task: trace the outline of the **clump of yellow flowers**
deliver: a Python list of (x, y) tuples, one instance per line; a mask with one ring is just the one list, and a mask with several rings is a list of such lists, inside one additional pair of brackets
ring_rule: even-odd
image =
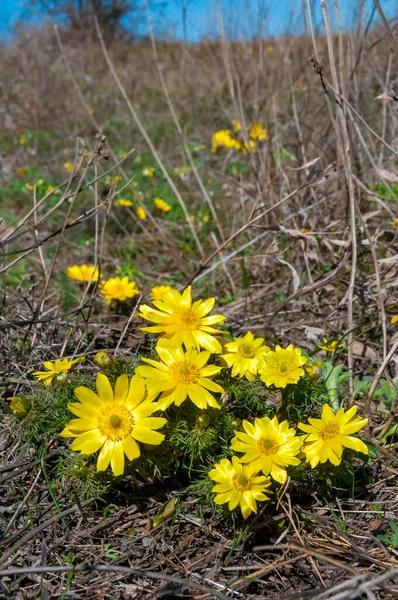
[[(112, 380), (112, 370), (118, 358), (109, 356), (104, 349), (96, 353), (94, 359), (100, 370), (96, 379), (96, 391), (82, 386), (74, 390), (77, 401), (67, 404), (75, 418), (66, 423), (60, 436), (73, 439), (71, 449), (85, 455), (97, 453), (97, 471), (103, 471), (110, 467), (115, 476), (123, 475), (127, 461), (134, 461), (140, 457), (142, 444), (159, 447), (170, 433), (170, 416), (186, 409), (197, 411), (198, 427), (207, 427), (211, 414), (226, 410), (225, 405), (231, 401), (224, 389), (233, 379), (254, 382), (282, 397), (302, 380), (313, 386), (322, 362), (309, 362), (302, 350), (291, 344), (284, 348), (278, 345), (272, 350), (261, 337), (257, 338), (249, 331), (242, 336), (225, 339), (227, 332), (222, 329), (226, 316), (213, 313), (215, 298), (193, 300), (191, 285), (181, 292), (168, 285), (157, 285), (151, 291), (152, 305), (142, 304), (136, 316), (151, 324), (140, 329), (158, 336), (153, 356), (142, 357), (142, 364), (136, 367), (131, 380), (125, 373)], [(357, 415), (357, 407), (335, 411), (325, 402), (319, 418), (309, 418), (307, 423), (298, 422), (296, 430), (282, 415), (249, 417), (232, 425), (228, 439), (229, 451), (210, 469), (208, 476), (215, 484), (212, 489), (215, 504), (227, 504), (230, 511), (239, 508), (244, 519), (258, 510), (258, 504), (269, 500), (277, 485), (285, 485), (303, 460), (312, 469), (325, 462), (335, 467), (341, 464), (345, 448), (368, 455), (367, 445), (355, 436), (369, 421)], [(117, 299), (121, 301), (139, 294), (136, 284), (125, 278), (112, 278), (101, 284), (100, 291), (107, 302)], [(49, 386), (57, 374), (69, 372), (83, 357), (70, 361), (66, 359), (43, 363), (47, 370), (34, 372), (34, 377)], [(335, 352), (339, 344), (325, 340), (322, 348), (329, 352)]]
[(248, 125), (246, 140), (243, 135), (241, 122), (234, 120), (232, 122), (232, 126), (233, 132), (229, 129), (222, 129), (215, 132), (212, 136), (211, 140), (212, 144), (211, 148), (211, 152), (216, 152), (221, 147), (238, 150), (245, 152), (254, 152), (257, 148), (257, 142), (264, 142), (269, 138), (266, 130), (262, 124), (258, 123), (252, 123)]

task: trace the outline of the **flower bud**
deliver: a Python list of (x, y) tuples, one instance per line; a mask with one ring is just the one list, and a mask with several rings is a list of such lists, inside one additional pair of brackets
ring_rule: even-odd
[(105, 369), (111, 367), (113, 363), (113, 359), (107, 352), (103, 351), (98, 351), (94, 357), (94, 359), (97, 363), (99, 367)]
[(14, 396), (11, 401), (10, 406), (11, 410), (13, 411), (14, 415), (21, 419), (25, 417), (29, 411), (31, 407), (30, 400), (18, 396)]
[(210, 423), (210, 417), (208, 414), (204, 413), (199, 415), (198, 416), (196, 419), (196, 426), (201, 429), (206, 429)]

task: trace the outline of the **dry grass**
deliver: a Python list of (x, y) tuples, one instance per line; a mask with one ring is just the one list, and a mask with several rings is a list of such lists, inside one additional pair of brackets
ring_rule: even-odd
[[(0, 541), (1, 593), (5, 598), (175, 598), (179, 597), (262, 598), (393, 598), (398, 594), (397, 548), (376, 538), (398, 515), (396, 439), (383, 437), (396, 420), (396, 408), (373, 398), (381, 375), (393, 388), (398, 376), (397, 330), (389, 318), (397, 313), (398, 248), (395, 165), (398, 148), (396, 103), (375, 100), (389, 85), (398, 59), (383, 28), (318, 38), (289, 38), (268, 42), (202, 43), (196, 46), (150, 42), (133, 45), (117, 41), (108, 50), (99, 43), (50, 28), (23, 33), (12, 46), (0, 50), (2, 73), (0, 112), (2, 155), (0, 242), (1, 246), (0, 389), (4, 416), (1, 424), (0, 513), (7, 530)], [(174, 479), (132, 497), (128, 484), (115, 495), (83, 500), (47, 480), (63, 449), (52, 439), (46, 441), (46, 453), (41, 461), (20, 437), (14, 418), (8, 413), (9, 398), (35, 389), (30, 374), (45, 360), (84, 354), (88, 357), (88, 371), (95, 371), (91, 356), (102, 347), (127, 358), (145, 340), (130, 312), (105, 309), (95, 285), (77, 294), (64, 275), (69, 264), (94, 262), (110, 275), (118, 268), (137, 279), (144, 297), (154, 284), (172, 284), (180, 288), (193, 281), (197, 296), (215, 295), (222, 303), (234, 336), (249, 330), (283, 346), (294, 342), (310, 353), (324, 337), (343, 340), (348, 347), (337, 359), (351, 371), (351, 393), (356, 379), (376, 377), (367, 397), (357, 400), (372, 418), (367, 435), (377, 449), (371, 467), (356, 465), (356, 488), (325, 499), (315, 488), (300, 493), (294, 485), (281, 492), (277, 506), (262, 511), (247, 527), (221, 519)], [(209, 152), (212, 132), (230, 127), (233, 118), (246, 126), (254, 121), (265, 124), (270, 139), (255, 153)], [(181, 501), (179, 511), (154, 528), (150, 528), (163, 503), (176, 495)], [(148, 211), (148, 219), (139, 221), (132, 210), (122, 212), (114, 202), (125, 194)], [(165, 195), (174, 207), (167, 218), (154, 211), (152, 198)], [(38, 178), (59, 186), (60, 194), (39, 188)], [(146, 166), (156, 167), (155, 181), (145, 180), (140, 170)], [(66, 160), (83, 166), (69, 175), (62, 166)], [(180, 179), (173, 168), (187, 166), (189, 175)], [(18, 168), (34, 167), (33, 175), (18, 176)], [(121, 179), (104, 181), (104, 173)]]

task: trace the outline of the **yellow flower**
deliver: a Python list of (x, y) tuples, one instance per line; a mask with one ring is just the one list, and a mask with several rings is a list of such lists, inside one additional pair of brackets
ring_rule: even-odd
[(296, 456), (299, 452), (303, 442), (301, 438), (297, 437), (294, 429), (289, 427), (288, 421), (284, 421), (279, 424), (276, 416), (271, 420), (267, 417), (255, 419), (254, 425), (245, 420), (242, 424), (245, 432), (234, 431), (236, 436), (231, 443), (231, 450), (245, 453), (240, 462), (249, 463), (255, 472), (261, 471), (266, 475), (270, 475), (275, 480), (282, 484), (287, 480), (286, 468), (290, 465), (297, 465), (301, 462)]
[(142, 172), (143, 175), (148, 178), (152, 178), (153, 177), (155, 173), (153, 168), (152, 168), (147, 167), (143, 169)]
[(257, 123), (253, 123), (250, 128), (249, 133), (249, 135), (252, 140), (256, 139), (260, 141), (263, 141), (268, 139), (267, 131), (266, 130), (261, 124)]
[(94, 358), (95, 362), (99, 365), (100, 368), (109, 368), (113, 363), (114, 362), (112, 357), (105, 351), (100, 351), (95, 354)]
[(223, 393), (223, 388), (210, 379), (220, 372), (222, 368), (212, 365), (206, 365), (210, 357), (210, 352), (205, 351), (199, 352), (192, 348), (184, 353), (182, 346), (170, 347), (162, 347), (158, 345), (156, 351), (162, 362), (144, 358), (142, 360), (152, 366), (141, 366), (136, 369), (136, 373), (145, 379), (149, 392), (157, 395), (162, 392), (158, 404), (164, 410), (174, 402), (178, 406), (188, 398), (201, 409), (210, 406), (214, 408), (221, 408), (210, 392)]
[(142, 207), (137, 207), (135, 211), (136, 216), (138, 219), (143, 220), (147, 218), (147, 215), (145, 209)]
[(68, 267), (67, 272), (68, 277), (74, 280), (86, 283), (90, 281), (94, 282), (98, 281), (99, 275), (99, 271), (98, 267), (90, 266), (85, 264), (81, 265), (75, 265)]
[(108, 379), (104, 374), (98, 373), (96, 381), (97, 393), (86, 387), (78, 387), (74, 391), (79, 403), (68, 404), (69, 410), (79, 418), (70, 421), (60, 435), (64, 437), (75, 437), (70, 449), (86, 454), (92, 454), (100, 450), (97, 462), (97, 471), (104, 471), (110, 463), (114, 476), (123, 474), (125, 464), (124, 453), (130, 461), (140, 456), (140, 448), (136, 441), (158, 446), (163, 441), (165, 436), (155, 430), (164, 426), (167, 421), (163, 418), (150, 416), (160, 408), (151, 397), (147, 397), (144, 381), (136, 375), (130, 381), (125, 374), (117, 378), (114, 391)]
[(261, 379), (269, 386), (273, 384), (278, 388), (284, 388), (289, 384), (297, 383), (300, 378), (304, 375), (304, 370), (300, 367), (305, 364), (308, 359), (301, 354), (301, 350), (290, 344), (286, 349), (282, 349), (279, 345), (276, 345), (275, 351), (268, 352), (264, 357), (264, 363), (260, 369)]
[(394, 230), (398, 229), (398, 218), (394, 218), (392, 223), (392, 227)]
[(99, 292), (104, 296), (105, 302), (109, 304), (113, 300), (122, 302), (139, 294), (139, 290), (136, 283), (133, 281), (129, 281), (128, 277), (126, 276), (122, 278), (118, 277), (110, 278), (107, 280), (102, 282), (102, 287)]
[(210, 219), (209, 220), (209, 215), (204, 215), (203, 217), (203, 221), (204, 223), (208, 223)]
[(172, 291), (172, 290), (171, 286), (165, 285), (160, 285), (162, 286), (157, 286), (153, 287), (150, 294), (151, 298), (153, 301), (158, 300), (163, 300), (163, 297), (166, 292)]
[(248, 517), (251, 512), (257, 513), (257, 506), (256, 501), (265, 501), (270, 498), (263, 493), (270, 485), (270, 481), (269, 477), (259, 476), (249, 467), (244, 467), (234, 455), (231, 462), (227, 459), (221, 460), (209, 473), (209, 477), (218, 483), (211, 490), (217, 494), (214, 499), (215, 503), (220, 505), (228, 502), (228, 507), (231, 511), (239, 505), (244, 519)]
[(395, 324), (398, 323), (398, 315), (393, 315), (395, 316), (392, 316), (390, 323), (391, 321), (391, 324)]
[(24, 177), (26, 173), (26, 167), (19, 167), (21, 168), (16, 168), (15, 172), (18, 177)]
[(327, 352), (333, 353), (340, 348), (343, 348), (343, 344), (338, 344), (338, 342), (332, 340), (328, 341), (327, 338), (323, 338), (324, 345), (319, 345), (319, 348), (324, 350)]
[(229, 130), (219, 130), (213, 134), (212, 139), (212, 146), (211, 151), (214, 152), (220, 147), (225, 147), (229, 149), (233, 148), (234, 149), (240, 149), (241, 145), (238, 141), (233, 138)]
[(316, 378), (319, 370), (322, 366), (323, 362), (321, 361), (317, 361), (312, 363), (308, 363), (304, 365), (304, 369), (307, 375), (311, 378)]
[(140, 306), (140, 316), (146, 320), (157, 324), (156, 325), (142, 328), (142, 330), (152, 333), (163, 333), (160, 342), (164, 345), (183, 345), (188, 349), (194, 347), (198, 349), (202, 347), (213, 353), (221, 353), (222, 349), (220, 343), (214, 336), (221, 332), (211, 326), (224, 323), (226, 317), (219, 314), (207, 316), (212, 310), (215, 302), (215, 298), (209, 298), (203, 301), (198, 300), (192, 304), (191, 285), (182, 294), (176, 290), (171, 290), (165, 293), (162, 300), (153, 302), (157, 310), (145, 305)]
[(249, 152), (254, 152), (256, 149), (256, 144), (254, 140), (249, 140), (248, 142), (244, 142), (243, 145), (240, 146), (240, 149), (244, 152), (248, 151)]
[(343, 407), (335, 414), (332, 410), (326, 403), (323, 407), (321, 419), (308, 418), (310, 424), (299, 423), (298, 427), (308, 435), (304, 436), (305, 443), (303, 449), (306, 455), (306, 461), (310, 463), (312, 468), (315, 468), (319, 462), (324, 463), (328, 460), (334, 465), (338, 466), (341, 462), (343, 449), (345, 447), (368, 455), (368, 449), (365, 443), (350, 434), (357, 432), (365, 426), (368, 422), (368, 418), (362, 419), (355, 415), (357, 411), (357, 406), (352, 407), (346, 411)]
[(110, 179), (110, 181), (112, 185), (116, 185), (118, 182), (122, 180), (122, 177), (119, 175), (115, 175), (117, 176), (112, 176)]
[(154, 198), (153, 202), (154, 202), (155, 207), (159, 210), (165, 213), (167, 213), (170, 209), (171, 211), (171, 206), (161, 198)]
[(27, 144), (27, 138), (25, 134), (21, 134), (18, 141), (20, 145), (24, 145)]
[(237, 120), (232, 120), (232, 122), (233, 128), (235, 132), (240, 132), (241, 130), (241, 125), (239, 121)]
[(52, 192), (55, 188), (55, 186), (49, 185), (48, 185), (46, 189), (46, 193), (48, 193)]
[(28, 190), (31, 191), (33, 191), (35, 186), (33, 184), (27, 183), (26, 183), (24, 187)]
[(234, 338), (234, 341), (225, 344), (225, 349), (229, 352), (221, 356), (232, 370), (231, 373), (232, 377), (241, 377), (245, 376), (247, 380), (253, 380), (257, 374), (259, 365), (262, 365), (262, 361), (264, 354), (270, 351), (269, 347), (263, 344), (264, 338), (255, 338), (250, 331), (242, 338)]
[(131, 207), (133, 206), (133, 202), (131, 200), (125, 199), (120, 199), (116, 201), (116, 204), (121, 207)]
[(37, 371), (33, 372), (33, 376), (38, 380), (43, 382), (45, 385), (49, 385), (52, 381), (54, 377), (60, 373), (66, 372), (72, 369), (77, 363), (84, 362), (85, 357), (79, 357), (71, 361), (68, 360), (68, 358), (56, 360), (55, 362), (44, 361), (43, 365), (48, 371)]
[(63, 165), (63, 167), (68, 173), (72, 173), (74, 168), (74, 167), (73, 163), (69, 162), (65, 162)]

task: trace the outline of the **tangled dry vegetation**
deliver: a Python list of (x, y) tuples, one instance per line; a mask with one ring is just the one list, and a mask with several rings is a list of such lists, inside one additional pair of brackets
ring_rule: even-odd
[[(99, 38), (92, 42), (50, 29), (24, 32), (12, 46), (1, 49), (1, 226), (0, 396), (2, 409), (0, 487), (0, 590), (3, 598), (279, 598), (394, 598), (398, 592), (398, 560), (396, 424), (398, 316), (397, 103), (375, 98), (390, 88), (398, 57), (386, 30), (377, 28), (338, 37), (296, 38), (246, 43), (204, 42), (196, 46), (147, 42), (135, 45), (116, 42), (107, 50)], [(58, 436), (70, 417), (65, 406), (77, 385), (89, 386), (98, 369), (93, 357), (103, 349), (112, 357), (112, 377), (133, 372), (141, 354), (154, 355), (153, 342), (145, 334), (136, 312), (154, 286), (165, 285), (181, 290), (192, 284), (195, 298), (216, 297), (217, 310), (226, 316), (229, 335), (244, 336), (249, 330), (272, 346), (293, 344), (337, 372), (329, 388), (324, 370), (303, 404), (294, 405), (295, 423), (318, 410), (320, 400), (348, 407), (354, 403), (369, 422), (362, 439), (368, 443), (369, 457), (353, 457), (338, 473), (326, 468), (319, 477), (295, 474), (252, 518), (244, 521), (215, 508), (203, 469), (174, 462), (161, 480), (148, 473), (140, 479), (132, 471), (116, 483), (110, 472), (98, 477), (94, 464), (70, 451), (70, 442)], [(139, 292), (130, 302), (105, 304), (99, 281), (81, 285), (67, 276), (68, 267), (83, 264), (98, 265), (104, 277), (126, 277), (136, 282)], [(266, 402), (268, 414), (281, 414), (282, 395), (278, 389), (264, 391), (259, 382), (223, 381), (228, 403), (247, 419), (243, 406), (250, 401), (250, 415), (259, 417), (258, 402)], [(45, 387), (31, 376), (46, 361), (85, 356), (66, 386)], [(214, 132), (229, 129), (242, 146), (211, 149)], [(13, 397), (33, 399), (35, 411), (10, 410)], [(249, 126), (261, 123), (267, 134), (250, 149)], [(181, 456), (188, 455), (187, 434), (182, 428), (178, 440)], [(209, 454), (225, 452), (221, 433)], [(319, 348), (327, 340), (337, 341), (329, 354)]]

